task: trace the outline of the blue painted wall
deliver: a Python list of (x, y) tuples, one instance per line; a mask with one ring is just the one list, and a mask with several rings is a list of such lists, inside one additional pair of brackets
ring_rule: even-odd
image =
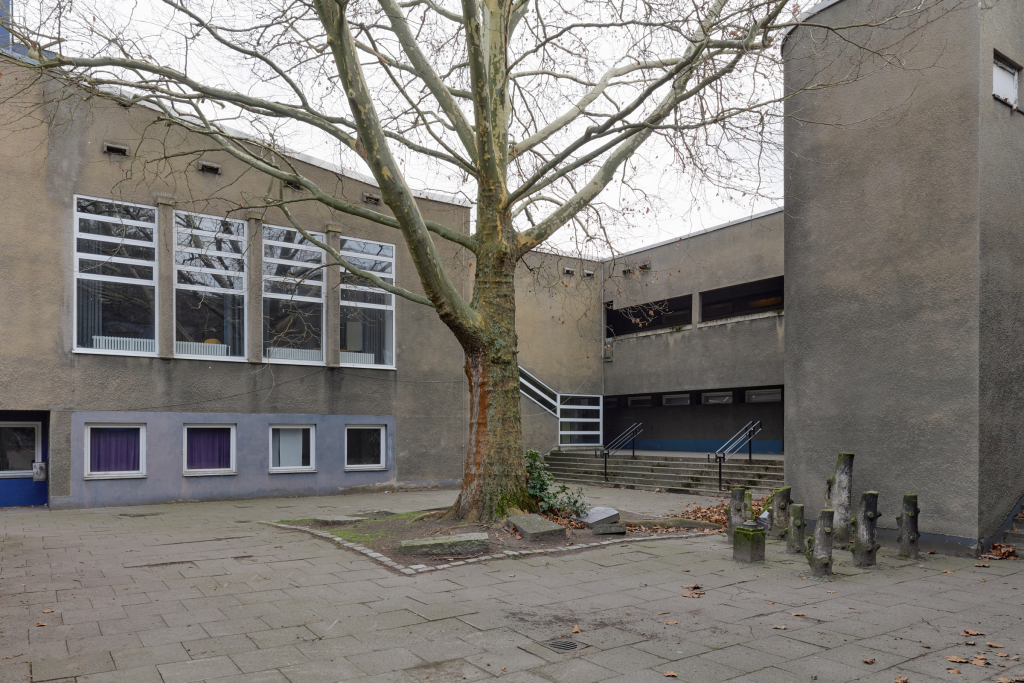
[[(7, 507), (37, 505), (46, 505), (48, 494), (48, 482), (34, 482), (31, 477), (21, 477), (17, 478), (0, 478), (0, 508)], [(42, 462), (48, 462), (49, 446), (49, 413), (44, 411), (0, 411), (0, 422), (39, 422), (41, 426), (40, 433)]]
[[(393, 416), (372, 416), (191, 413), (103, 412), (75, 412), (72, 416), (71, 496), (50, 498), (51, 508), (73, 508), (149, 504), (173, 501), (236, 499), (276, 496), (321, 495), (337, 493), (340, 488), (384, 483), (395, 479), (395, 420)], [(146, 424), (146, 478), (85, 480), (85, 427), (86, 423)], [(183, 424), (236, 424), (236, 475), (183, 476)], [(315, 472), (270, 474), (270, 424), (315, 425)], [(386, 425), (385, 470), (346, 472), (344, 468), (345, 426), (360, 424)]]

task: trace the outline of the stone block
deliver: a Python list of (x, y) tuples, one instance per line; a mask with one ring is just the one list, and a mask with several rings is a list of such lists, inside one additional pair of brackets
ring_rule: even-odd
[(334, 516), (315, 517), (313, 521), (319, 524), (342, 525), (349, 524), (360, 521), (362, 521), (366, 518), (361, 517), (342, 515), (336, 515)]
[(613, 524), (619, 521), (619, 512), (613, 508), (603, 507), (596, 507), (589, 510), (587, 514), (579, 517), (573, 517), (573, 519), (584, 523), (588, 527), (592, 527), (597, 524)]
[(565, 528), (535, 514), (526, 514), (508, 517), (508, 522), (527, 540), (532, 542), (565, 540), (566, 534)]
[(407, 540), (401, 542), (401, 554), (453, 556), (473, 555), (489, 551), (488, 533), (467, 533), (453, 535)]
[(765, 545), (766, 535), (765, 531), (749, 521), (735, 528), (733, 536), (733, 559), (738, 562), (745, 563), (759, 563), (765, 561)]
[(1019, 548), (1024, 547), (1024, 530), (1019, 530), (1015, 529), (1013, 530), (1008, 530), (1003, 532), (1003, 543), (1009, 544)]
[(592, 532), (596, 535), (623, 534), (627, 533), (626, 525), (623, 521), (618, 523), (598, 524), (591, 526)]

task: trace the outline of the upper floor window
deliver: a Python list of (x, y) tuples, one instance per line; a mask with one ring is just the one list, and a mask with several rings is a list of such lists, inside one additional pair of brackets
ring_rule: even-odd
[(782, 276), (708, 291), (700, 293), (701, 305), (701, 321), (704, 322), (757, 313), (784, 310), (784, 280)]
[(996, 55), (993, 65), (993, 93), (995, 97), (1007, 103), (1015, 106), (1017, 103), (1017, 85), (1018, 69), (1007, 61)]
[[(324, 251), (314, 245), (294, 229), (270, 226), (263, 226), (263, 277), (264, 357), (272, 360), (324, 362), (322, 347), (325, 292), (323, 265), (325, 261)], [(310, 233), (323, 242), (323, 235)]]
[[(341, 302), (340, 345), (341, 350), (340, 359), (342, 365), (353, 365), (394, 367), (394, 297), (372, 283), (341, 268), (340, 298)], [(376, 275), (389, 284), (395, 283), (395, 245), (348, 238), (342, 237), (340, 252), (351, 265)]]
[(75, 196), (76, 297), (75, 306), (76, 349), (125, 355), (156, 355), (157, 304), (156, 285), (157, 270), (156, 249), (157, 209), (153, 207), (85, 197)]
[(606, 302), (606, 337), (613, 337), (637, 332), (671, 328), (692, 324), (692, 294), (667, 299), (615, 309), (612, 302)]
[(244, 266), (245, 222), (241, 221), (175, 211), (175, 355), (188, 357), (239, 358), (245, 356), (246, 275)]

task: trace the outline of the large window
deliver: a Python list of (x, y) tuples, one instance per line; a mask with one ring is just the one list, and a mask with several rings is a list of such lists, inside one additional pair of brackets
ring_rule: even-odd
[(784, 277), (772, 278), (708, 291), (700, 293), (701, 303), (701, 321), (705, 322), (758, 313), (784, 310)]
[(144, 477), (146, 473), (145, 446), (145, 425), (97, 424), (86, 425), (85, 442), (85, 477), (91, 479)]
[[(271, 360), (324, 362), (322, 340), (325, 289), (323, 265), (325, 260), (323, 251), (304, 238), (297, 230), (271, 226), (263, 226), (263, 277), (264, 357)], [(325, 238), (321, 235), (314, 235), (319, 241)]]
[(229, 475), (236, 473), (235, 462), (235, 425), (219, 425), (201, 424), (199, 425), (185, 425), (183, 437), (184, 447), (184, 475), (189, 476)]
[(76, 284), (75, 321), (76, 329), (76, 349), (103, 353), (156, 355), (156, 281), (157, 273), (156, 248), (157, 209), (153, 207), (75, 196)]
[(246, 279), (243, 254), (246, 224), (242, 221), (177, 212), (174, 216), (175, 230), (175, 355), (188, 357), (241, 358), (245, 356), (245, 325)]
[(41, 454), (40, 423), (0, 422), (0, 478), (32, 477), (33, 463), (42, 461)]
[(612, 302), (605, 302), (606, 316), (606, 337), (614, 337), (644, 331), (673, 328), (692, 324), (692, 294), (667, 299), (615, 309)]
[(271, 427), (270, 472), (276, 473), (315, 471), (315, 428), (311, 425), (304, 426), (298, 425), (279, 425)]
[(360, 425), (346, 427), (345, 466), (346, 470), (376, 470), (385, 469), (385, 441), (386, 428), (382, 426), (372, 426)]
[[(394, 367), (394, 297), (370, 282), (342, 269), (340, 291), (341, 307), (340, 338), (340, 361), (342, 365), (379, 366)], [(395, 245), (346, 238), (342, 238), (340, 250), (345, 259), (355, 267), (374, 274), (389, 284), (395, 283)]]

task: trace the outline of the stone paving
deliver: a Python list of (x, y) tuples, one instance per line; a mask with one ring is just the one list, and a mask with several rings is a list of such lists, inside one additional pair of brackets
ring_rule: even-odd
[[(385, 509), (399, 511), (434, 508), (454, 500), (454, 491), (434, 491), (81, 510), (9, 509), (0, 513), (0, 682), (178, 683), (461, 682), (500, 677), (503, 683), (661, 682), (669, 671), (686, 682), (894, 681), (903, 676), (911, 683), (1024, 679), (1024, 666), (1016, 657), (1024, 651), (1024, 562), (992, 561), (983, 569), (973, 559), (926, 555), (921, 562), (901, 562), (880, 551), (880, 567), (868, 571), (851, 568), (849, 553), (836, 552), (836, 575), (830, 582), (806, 578), (804, 560), (782, 554), (783, 545), (770, 542), (765, 566), (737, 566), (721, 536), (643, 541), (560, 554), (496, 560), (403, 577), (353, 552), (304, 533), (263, 525), (259, 521)], [(591, 502), (655, 514), (677, 509), (682, 496), (594, 489)], [(540, 645), (556, 637), (571, 638), (582, 647), (563, 654)], [(947, 655), (971, 660), (980, 652), (990, 665), (947, 662)], [(682, 597), (696, 583), (704, 593), (699, 599)], [(985, 635), (961, 635), (966, 628)]]

